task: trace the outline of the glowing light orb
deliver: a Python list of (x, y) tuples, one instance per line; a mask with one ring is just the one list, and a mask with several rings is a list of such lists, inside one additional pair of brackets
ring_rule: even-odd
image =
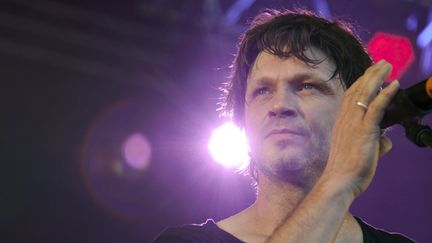
[(249, 162), (247, 139), (243, 131), (230, 122), (227, 122), (214, 130), (209, 141), (208, 145), (208, 149), (211, 155), (215, 161), (228, 168), (241, 169), (246, 168)]
[(411, 65), (415, 59), (415, 55), (413, 47), (409, 38), (392, 34), (381, 32), (376, 32), (369, 42), (367, 47), (368, 51), (372, 58), (374, 62), (378, 62), (379, 60), (384, 59), (393, 65), (393, 69), (390, 75), (387, 80), (388, 83), (395, 79), (399, 79), (406, 71)]
[(148, 166), (151, 156), (151, 146), (149, 142), (146, 137), (138, 133), (134, 133), (127, 138), (124, 143), (122, 147), (122, 153), (125, 160), (128, 165), (135, 169), (144, 169)]

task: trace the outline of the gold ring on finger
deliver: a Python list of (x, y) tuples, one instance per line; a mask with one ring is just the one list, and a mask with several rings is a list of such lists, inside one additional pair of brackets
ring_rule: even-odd
[(367, 110), (368, 109), (368, 105), (367, 105), (364, 103), (359, 101), (355, 103), (357, 104), (355, 105), (357, 105)]

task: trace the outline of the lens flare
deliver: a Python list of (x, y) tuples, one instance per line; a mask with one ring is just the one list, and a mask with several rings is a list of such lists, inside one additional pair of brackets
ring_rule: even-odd
[(134, 133), (127, 138), (122, 147), (122, 153), (125, 160), (129, 166), (135, 169), (144, 169), (148, 166), (151, 156), (151, 146), (149, 142), (144, 135), (138, 133)]
[(211, 136), (210, 140), (208, 144), (208, 149), (211, 155), (215, 161), (228, 168), (241, 169), (246, 168), (249, 162), (247, 140), (244, 132), (236, 126), (231, 122), (227, 122), (214, 130)]

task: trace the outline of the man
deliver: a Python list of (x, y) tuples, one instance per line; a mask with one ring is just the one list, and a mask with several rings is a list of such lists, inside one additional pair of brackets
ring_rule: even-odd
[(404, 236), (377, 230), (351, 215), (348, 210), (353, 201), (368, 187), (374, 175), (378, 159), (391, 150), (391, 141), (385, 137), (379, 127), (385, 108), (399, 88), (398, 80), (379, 91), (392, 68), (388, 62), (381, 61), (373, 65), (361, 44), (346, 24), (330, 22), (307, 12), (268, 11), (257, 16), (241, 40), (232, 69), (232, 77), (228, 84), (225, 108), (237, 123), (245, 129), (249, 141), (251, 162), (250, 172), (257, 182), (257, 199), (253, 205), (237, 214), (215, 223), (211, 219), (202, 225), (189, 226), (167, 229), (154, 242), (413, 242)]

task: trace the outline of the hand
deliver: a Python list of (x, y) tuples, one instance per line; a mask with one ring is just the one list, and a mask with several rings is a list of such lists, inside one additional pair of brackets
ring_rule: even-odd
[[(336, 181), (355, 197), (367, 189), (375, 173), (378, 161), (378, 159), (390, 151), (392, 144), (389, 138), (381, 135), (379, 124), (384, 114), (385, 109), (397, 91), (399, 87), (398, 81), (394, 81), (380, 92), (379, 91), (381, 86), (392, 70), (392, 66), (383, 60), (368, 68), (365, 72), (344, 94), (338, 118), (333, 128), (332, 137), (332, 141), (327, 165), (322, 177), (325, 180), (329, 180)], [(368, 108), (355, 104), (358, 102), (368, 105)]]

